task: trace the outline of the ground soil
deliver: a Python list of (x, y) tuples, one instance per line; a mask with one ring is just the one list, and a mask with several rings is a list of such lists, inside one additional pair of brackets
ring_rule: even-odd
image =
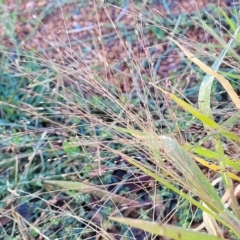
[[(76, 1), (68, 1), (69, 4), (57, 5), (56, 1), (52, 1), (40, 0), (38, 1), (24, 0), (21, 5), (17, 7), (19, 14), (15, 28), (15, 32), (19, 46), (24, 49), (39, 51), (49, 59), (53, 59), (58, 58), (60, 54), (62, 59), (66, 59), (66, 55), (65, 51), (72, 52), (76, 54), (80, 53), (83, 46), (92, 48), (92, 54), (89, 54), (87, 59), (90, 63), (92, 59), (96, 60), (96, 54), (103, 56), (109, 64), (119, 61), (128, 56), (125, 45), (119, 38), (111, 25), (111, 21), (117, 26), (121, 25), (125, 27), (127, 32), (130, 34), (134, 32), (137, 26), (142, 24), (139, 15), (142, 10), (139, 1), (129, 1), (128, 5), (119, 7), (117, 6), (108, 5), (107, 9), (98, 5), (93, 1), (87, 1), (83, 4), (76, 3)], [(171, 0), (165, 1), (157, 0), (153, 0), (151, 4), (146, 5), (145, 8), (150, 14), (149, 19), (153, 17), (159, 17), (165, 19), (170, 19), (184, 13), (187, 15), (201, 11), (208, 8), (212, 4), (223, 7), (229, 7), (231, 4), (229, 0), (187, 0)], [(149, 53), (145, 50), (155, 45), (155, 55), (159, 55), (166, 52), (166, 47), (162, 41), (159, 41), (153, 33), (150, 31), (141, 36), (141, 41), (137, 40), (130, 45), (136, 59), (144, 58)], [(172, 50), (161, 63), (157, 71), (161, 77), (167, 77), (170, 71), (178, 69), (179, 59)], [(193, 25), (186, 33), (186, 37), (191, 41), (206, 42), (206, 36), (202, 28)], [(3, 34), (3, 45), (7, 46), (14, 49), (14, 44), (6, 33), (4, 25), (0, 23), (0, 30)], [(12, 0), (7, 0), (4, 12), (9, 14), (16, 10), (16, 1)], [(122, 66), (122, 70), (127, 72), (126, 67)], [(128, 90), (128, 86), (124, 87)]]

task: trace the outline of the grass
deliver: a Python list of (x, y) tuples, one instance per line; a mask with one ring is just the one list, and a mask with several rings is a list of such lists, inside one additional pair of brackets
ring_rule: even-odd
[[(239, 208), (236, 196), (238, 192), (239, 153), (239, 135), (231, 130), (239, 122), (238, 73), (238, 52), (237, 13), (236, 8), (221, 10), (209, 7), (206, 11), (187, 14), (161, 16), (153, 11), (150, 4), (127, 6), (126, 15), (137, 19), (137, 24), (123, 22), (115, 23), (110, 11), (114, 7), (119, 17), (124, 8), (109, 4), (92, 3), (90, 15), (97, 16), (97, 26), (96, 33), (84, 39), (72, 39), (69, 32), (67, 44), (62, 42), (52, 32), (53, 38), (59, 40), (50, 48), (39, 52), (25, 51), (20, 47), (15, 31), (17, 16), (21, 16), (17, 7), (10, 15), (11, 21), (4, 20), (5, 36), (14, 46), (14, 53), (5, 46), (1, 46), (0, 121), (0, 210), (0, 235), (2, 239), (145, 239), (157, 239), (156, 234), (176, 239), (200, 239), (239, 238)], [(190, 34), (196, 23), (208, 38), (207, 44), (190, 40)], [(43, 6), (34, 22), (33, 32), (42, 25), (50, 6)], [(105, 45), (116, 43), (121, 47), (121, 57), (112, 58)], [(46, 58), (45, 53), (58, 46), (60, 60)], [(159, 73), (159, 66), (170, 66), (172, 57), (178, 67), (167, 71), (164, 67)], [(53, 9), (61, 6), (62, 12), (67, 3), (59, 1), (58, 5), (50, 5)], [(190, 127), (200, 127), (200, 137), (198, 132), (190, 132)], [(235, 148), (235, 153), (228, 153), (224, 146)], [(228, 84), (225, 88), (218, 84), (216, 79)], [(107, 24), (99, 18), (105, 13)], [(7, 7), (2, 2), (0, 10)], [(199, 89), (203, 92), (202, 97), (198, 95)], [(199, 231), (189, 230), (198, 226)], [(169, 34), (174, 41), (166, 39)], [(207, 142), (211, 143), (211, 147), (205, 147)], [(226, 43), (232, 38), (231, 46)], [(209, 91), (203, 91), (211, 84)], [(34, 38), (31, 32), (29, 38)], [(80, 49), (75, 48), (79, 43)]]

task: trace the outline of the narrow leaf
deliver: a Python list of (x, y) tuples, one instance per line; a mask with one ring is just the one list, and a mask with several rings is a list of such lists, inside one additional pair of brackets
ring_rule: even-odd
[(212, 129), (216, 130), (217, 133), (220, 133), (231, 139), (235, 141), (240, 142), (240, 138), (236, 135), (234, 133), (230, 132), (226, 129), (217, 123), (213, 120), (209, 118), (196, 108), (187, 103), (173, 94), (170, 93), (158, 86), (154, 86), (162, 92), (170, 96), (170, 98), (176, 102), (177, 104), (183, 108), (188, 112), (198, 119), (204, 124), (211, 128)]
[(232, 229), (232, 231), (236, 232), (234, 228), (212, 211), (202, 205), (201, 202), (197, 201), (174, 186), (166, 180), (162, 178), (157, 174), (153, 172), (132, 158), (126, 155), (122, 154), (122, 157), (135, 166), (141, 170), (149, 176), (150, 176), (158, 182), (164, 185), (169, 189), (170, 189), (175, 192), (180, 196), (188, 201), (203, 211), (207, 213), (213, 217), (227, 227), (231, 229)]
[[(214, 76), (210, 75), (212, 74), (207, 74), (204, 78), (201, 84), (199, 92), (198, 100), (199, 110), (203, 112), (208, 117), (213, 119), (210, 103), (211, 97), (211, 90), (214, 79)], [(222, 62), (234, 39), (233, 38), (229, 40), (229, 41), (225, 48), (224, 48), (218, 58), (214, 63), (211, 69), (215, 72), (217, 72)], [(238, 27), (234, 35), (236, 37), (238, 33), (239, 29)]]
[[(190, 151), (197, 154), (210, 159), (216, 160), (218, 158), (218, 154), (217, 153), (206, 148), (200, 146), (196, 146), (196, 147), (189, 144), (184, 144), (183, 147), (185, 150)], [(234, 168), (235, 170), (240, 171), (240, 162), (237, 160), (233, 160), (228, 157), (229, 156), (224, 155), (225, 161), (227, 166), (230, 167)], [(205, 161), (207, 162), (206, 163), (211, 164), (213, 163), (209, 162)]]
[[(207, 178), (202, 172), (196, 163), (182, 147), (174, 140), (169, 137), (165, 136), (159, 136), (162, 143), (163, 148), (166, 154), (168, 159), (170, 159), (173, 164), (177, 169), (183, 176), (187, 181), (193, 187), (192, 192), (200, 197), (204, 201), (219, 209), (223, 210), (224, 207), (218, 194), (211, 184)], [(201, 193), (201, 196), (198, 195)]]
[(235, 32), (236, 31), (236, 27), (234, 21), (235, 20), (230, 19), (226, 12), (221, 8), (219, 8), (219, 10), (224, 17), (226, 21), (226, 22), (229, 26), (232, 31)]
[[(205, 160), (201, 158), (194, 155), (191, 156), (198, 162), (204, 166), (205, 166), (210, 169), (216, 172), (220, 172), (221, 174), (221, 170), (220, 167)], [(229, 171), (228, 170), (229, 177), (232, 179), (240, 182), (240, 177), (237, 176)]]
[(232, 87), (228, 80), (226, 80), (223, 76), (218, 73), (213, 71), (212, 69), (202, 62), (186, 49), (182, 46), (176, 41), (170, 38), (170, 40), (174, 42), (182, 51), (190, 60), (198, 66), (205, 72), (219, 80), (219, 81), (222, 85), (231, 98), (234, 103), (239, 110), (240, 108), (240, 100), (237, 94)]
[(155, 235), (158, 235), (178, 240), (188, 240), (192, 239), (197, 240), (215, 240), (224, 239), (219, 237), (218, 237), (204, 233), (178, 227), (166, 224), (162, 224), (155, 222), (151, 222), (140, 220), (133, 219), (129, 218), (124, 218), (110, 217), (109, 219), (116, 222), (126, 224), (133, 227), (143, 230)]
[(215, 141), (216, 141), (215, 147), (217, 152), (219, 165), (222, 172), (223, 181), (225, 185), (226, 189), (230, 190), (232, 187), (232, 182), (229, 176), (228, 170), (227, 172), (226, 169), (226, 163), (224, 155), (224, 151), (222, 145), (222, 141), (221, 143), (220, 139), (216, 139)]

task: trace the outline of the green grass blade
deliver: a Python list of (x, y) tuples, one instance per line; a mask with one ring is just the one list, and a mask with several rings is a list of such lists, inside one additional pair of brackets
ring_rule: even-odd
[[(211, 99), (211, 90), (214, 79), (213, 75), (207, 74), (204, 78), (200, 87), (198, 99), (199, 110), (201, 111), (207, 116), (212, 119), (213, 119), (210, 103)], [(220, 66), (230, 47), (234, 39), (230, 39), (228, 43), (212, 66), (212, 70), (216, 72), (217, 72)], [(238, 27), (234, 35), (235, 36), (237, 36), (239, 29), (239, 27)]]
[(158, 175), (147, 168), (142, 164), (138, 162), (129, 156), (123, 155), (124, 160), (125, 159), (133, 165), (135, 166), (154, 179), (158, 182), (164, 185), (169, 189), (170, 189), (175, 192), (180, 196), (188, 201), (203, 211), (207, 213), (218, 221), (220, 222), (227, 227), (231, 229), (237, 234), (238, 234), (235, 230), (234, 228), (221, 218), (214, 212), (217, 212), (219, 210), (212, 211), (208, 208), (204, 207), (201, 203), (182, 191), (177, 188), (170, 183), (166, 180)]
[[(184, 144), (183, 148), (187, 151), (191, 151), (203, 157), (216, 160), (218, 158), (218, 154), (217, 153), (206, 148), (200, 146), (196, 146), (196, 147), (189, 144)], [(228, 156), (224, 155), (224, 158), (227, 166), (230, 167), (234, 168), (235, 170), (240, 171), (240, 162), (235, 160), (230, 159)]]
[(110, 217), (109, 219), (116, 222), (126, 224), (133, 227), (143, 230), (155, 235), (158, 235), (178, 240), (191, 240), (189, 239), (196, 240), (215, 240), (224, 239), (219, 237), (218, 237), (204, 233), (178, 227), (166, 224), (162, 224), (155, 222), (151, 222), (140, 220), (133, 219), (129, 218), (122, 218)]
[[(204, 166), (212, 170), (213, 171), (217, 172), (221, 174), (221, 171), (219, 166), (212, 163), (210, 163), (207, 161), (195, 155), (192, 155), (192, 158), (203, 166)], [(240, 177), (239, 177), (233, 173), (229, 171), (228, 170), (229, 176), (230, 178), (236, 181), (240, 182)]]
[(240, 80), (240, 76), (234, 73), (222, 71), (220, 69), (218, 72), (226, 78), (231, 78), (236, 80)]
[(237, 142), (240, 142), (240, 138), (236, 135), (220, 125), (208, 117), (196, 108), (187, 103), (179, 98), (173, 94), (170, 93), (158, 86), (154, 86), (162, 92), (170, 96), (170, 98), (174, 101), (180, 106), (188, 112), (198, 119), (204, 124), (210, 128), (214, 130), (216, 130), (217, 133), (220, 133), (229, 138)]
[(216, 139), (216, 143), (215, 145), (218, 157), (217, 160), (218, 158), (219, 165), (222, 171), (222, 175), (224, 186), (225, 184), (226, 189), (230, 190), (232, 187), (232, 182), (229, 176), (229, 174), (226, 170), (226, 163), (225, 159), (224, 152), (222, 145), (222, 142), (218, 139)]
[(229, 17), (225, 11), (221, 8), (219, 8), (219, 10), (224, 17), (226, 21), (226, 22), (229, 26), (232, 31), (235, 32), (236, 31), (236, 27), (234, 21), (231, 19)]
[(230, 195), (230, 197), (232, 204), (232, 208), (235, 216), (239, 219), (240, 219), (239, 205), (235, 196), (234, 197), (234, 192), (232, 180), (230, 178), (230, 174), (227, 170), (226, 172), (226, 164), (224, 154), (224, 152), (220, 138), (218, 138), (217, 140), (216, 138), (216, 142), (215, 146), (217, 151), (219, 164), (222, 170), (222, 172), (223, 182)]
[[(192, 191), (190, 188), (189, 190), (200, 197), (206, 204), (211, 205), (211, 208), (215, 207), (221, 211), (225, 208), (224, 207), (218, 194), (211, 184), (207, 178), (202, 172), (196, 163), (180, 145), (174, 140), (169, 137), (165, 136), (161, 136), (160, 138), (164, 152), (171, 161), (180, 173), (181, 172), (183, 178), (187, 180), (187, 181), (192, 187)], [(201, 193), (201, 196), (198, 194)]]
[(206, 73), (210, 74), (211, 75), (218, 80), (229, 95), (231, 99), (237, 108), (240, 109), (240, 101), (239, 97), (228, 80), (226, 79), (221, 75), (217, 72), (214, 71), (204, 63), (195, 56), (180, 44), (176, 41), (170, 38), (169, 39), (177, 45), (187, 57), (201, 69)]

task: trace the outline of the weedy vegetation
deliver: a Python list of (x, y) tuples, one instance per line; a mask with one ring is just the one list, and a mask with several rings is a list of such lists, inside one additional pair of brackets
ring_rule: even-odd
[[(126, 1), (122, 2), (74, 1), (59, 1), (41, 6), (32, 15), (32, 30), (24, 42), (20, 42), (15, 30), (19, 20), (26, 21), (19, 10), (23, 2), (18, 1), (10, 11), (4, 1), (0, 1), (1, 20), (2, 40), (0, 55), (0, 227), (0, 239), (203, 239), (240, 239), (239, 183), (240, 153), (239, 44), (238, 4), (223, 8), (213, 4), (194, 12), (171, 13), (171, 5), (164, 0), (165, 14), (154, 10), (154, 1)], [(62, 28), (51, 32), (51, 47), (27, 51), (24, 46), (30, 41), (41, 26), (47, 27), (45, 19), (54, 15), (55, 9), (59, 9), (59, 18), (63, 20)], [(96, 23), (69, 30), (68, 21), (73, 13), (77, 15), (81, 9), (86, 10)], [(65, 6), (74, 6), (74, 12), (65, 12)], [(59, 37), (60, 33), (66, 36), (65, 42)], [(87, 35), (73, 35), (86, 31)]]

